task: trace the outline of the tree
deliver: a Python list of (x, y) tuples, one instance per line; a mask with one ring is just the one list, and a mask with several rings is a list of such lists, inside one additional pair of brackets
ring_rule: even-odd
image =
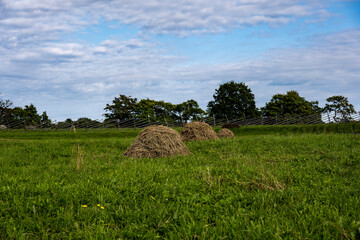
[(262, 108), (263, 116), (281, 116), (302, 115), (309, 115), (321, 112), (321, 108), (317, 106), (319, 105), (317, 101), (310, 102), (301, 97), (297, 91), (289, 91), (285, 94), (277, 94), (273, 96), (270, 102), (266, 103), (266, 106)]
[(41, 120), (41, 116), (38, 113), (36, 107), (32, 104), (28, 105), (24, 105), (26, 106), (24, 108), (18, 107), (13, 108), (11, 111), (11, 121), (17, 121), (16, 127), (17, 125), (17, 127), (32, 126), (40, 124)]
[(157, 101), (153, 100), (146, 98), (148, 99), (143, 99), (138, 102), (136, 106), (136, 110), (135, 110), (137, 118), (144, 120), (150, 121), (151, 122), (155, 122), (158, 120), (156, 115), (155, 112), (155, 106), (157, 103)]
[(219, 86), (219, 88), (215, 90), (215, 94), (213, 96), (214, 100), (208, 103), (208, 112), (210, 115), (214, 115), (218, 118), (230, 118), (230, 119), (243, 117), (244, 115), (247, 117), (254, 117), (258, 115), (258, 112), (256, 108), (254, 95), (248, 87), (243, 83), (235, 83), (234, 81), (230, 81)]
[(130, 96), (120, 95), (119, 97), (115, 97), (115, 98), (112, 103), (114, 103), (112, 105), (108, 104), (105, 105), (107, 106), (103, 109), (108, 112), (110, 112), (103, 115), (108, 119), (116, 119), (120, 121), (127, 120), (131, 119), (135, 117), (136, 109), (137, 99)]
[(40, 123), (41, 117), (38, 113), (36, 107), (32, 104), (28, 105), (25, 105), (24, 109), (23, 110), (23, 120), (25, 121), (26, 125), (36, 125)]
[(47, 114), (46, 111), (44, 111), (41, 116), (41, 121), (42, 127), (50, 127), (52, 123)]
[(195, 100), (191, 99), (187, 101), (182, 103), (175, 106), (175, 110), (178, 116), (182, 121), (195, 120), (201, 119), (205, 113), (199, 106), (197, 102)]
[(324, 111), (333, 112), (334, 112), (334, 116), (333, 118), (335, 122), (347, 122), (352, 120), (351, 115), (352, 114), (356, 113), (356, 112), (353, 105), (349, 103), (348, 99), (346, 97), (342, 96), (333, 96), (326, 99), (327, 103), (324, 108)]
[(7, 124), (9, 120), (10, 121), (12, 109), (11, 108), (13, 104), (10, 100), (2, 100), (0, 97), (0, 124)]
[(79, 117), (75, 122), (71, 122), (71, 125), (73, 125), (77, 128), (93, 128), (100, 127), (101, 125), (101, 123), (99, 121), (93, 120), (89, 118), (85, 117)]

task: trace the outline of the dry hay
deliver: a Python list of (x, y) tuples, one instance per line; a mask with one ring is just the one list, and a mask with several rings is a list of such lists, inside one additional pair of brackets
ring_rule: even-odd
[(224, 128), (220, 130), (217, 134), (218, 137), (221, 138), (231, 138), (235, 137), (233, 132), (230, 129)]
[(7, 128), (7, 126), (5, 125), (0, 125), (0, 130), (6, 130)]
[(183, 141), (200, 140), (218, 139), (218, 137), (216, 133), (212, 128), (211, 126), (204, 122), (192, 122), (185, 125), (181, 132), (182, 139)]
[(70, 132), (76, 132), (76, 128), (75, 125), (72, 124), (70, 128)]
[(191, 154), (189, 150), (186, 146), (181, 140), (180, 134), (175, 130), (171, 128), (163, 126), (150, 126), (141, 131), (132, 144), (124, 153), (124, 156), (135, 158), (149, 158), (166, 157), (178, 155), (187, 155)]

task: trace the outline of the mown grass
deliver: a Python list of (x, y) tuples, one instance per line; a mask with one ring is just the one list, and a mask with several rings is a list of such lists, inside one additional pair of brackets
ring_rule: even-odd
[(19, 141), (0, 140), (0, 239), (127, 239), (131, 238), (194, 239), (360, 239), (360, 136), (356, 134), (321, 134), (299, 133), (241, 135), (238, 131), (236, 139), (227, 139), (186, 143), (193, 155), (155, 159), (134, 159), (122, 157), (122, 153), (131, 143), (139, 131), (125, 132), (53, 133), (0, 133), (0, 138), (23, 140)]

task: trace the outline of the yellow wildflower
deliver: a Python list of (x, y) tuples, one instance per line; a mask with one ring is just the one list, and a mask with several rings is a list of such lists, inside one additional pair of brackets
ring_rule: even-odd
[(96, 205), (99, 207), (102, 205), (98, 204)]
[(86, 208), (88, 206), (86, 205), (81, 205), (81, 207)]
[(101, 209), (104, 209), (103, 205), (102, 207), (101, 205)]

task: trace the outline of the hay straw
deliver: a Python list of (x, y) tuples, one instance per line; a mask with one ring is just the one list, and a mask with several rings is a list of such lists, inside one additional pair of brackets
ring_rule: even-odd
[(218, 139), (218, 137), (216, 133), (212, 128), (211, 126), (204, 122), (192, 122), (185, 125), (181, 132), (182, 139), (183, 141), (200, 140)]
[(178, 155), (187, 155), (191, 154), (189, 150), (186, 146), (181, 140), (180, 134), (175, 130), (171, 128), (163, 126), (150, 126), (141, 131), (131, 146), (125, 151), (123, 155), (134, 158), (149, 158), (166, 157)]
[(218, 137), (221, 138), (233, 138), (235, 137), (233, 132), (230, 130), (226, 128), (224, 128), (220, 130), (217, 134)]

